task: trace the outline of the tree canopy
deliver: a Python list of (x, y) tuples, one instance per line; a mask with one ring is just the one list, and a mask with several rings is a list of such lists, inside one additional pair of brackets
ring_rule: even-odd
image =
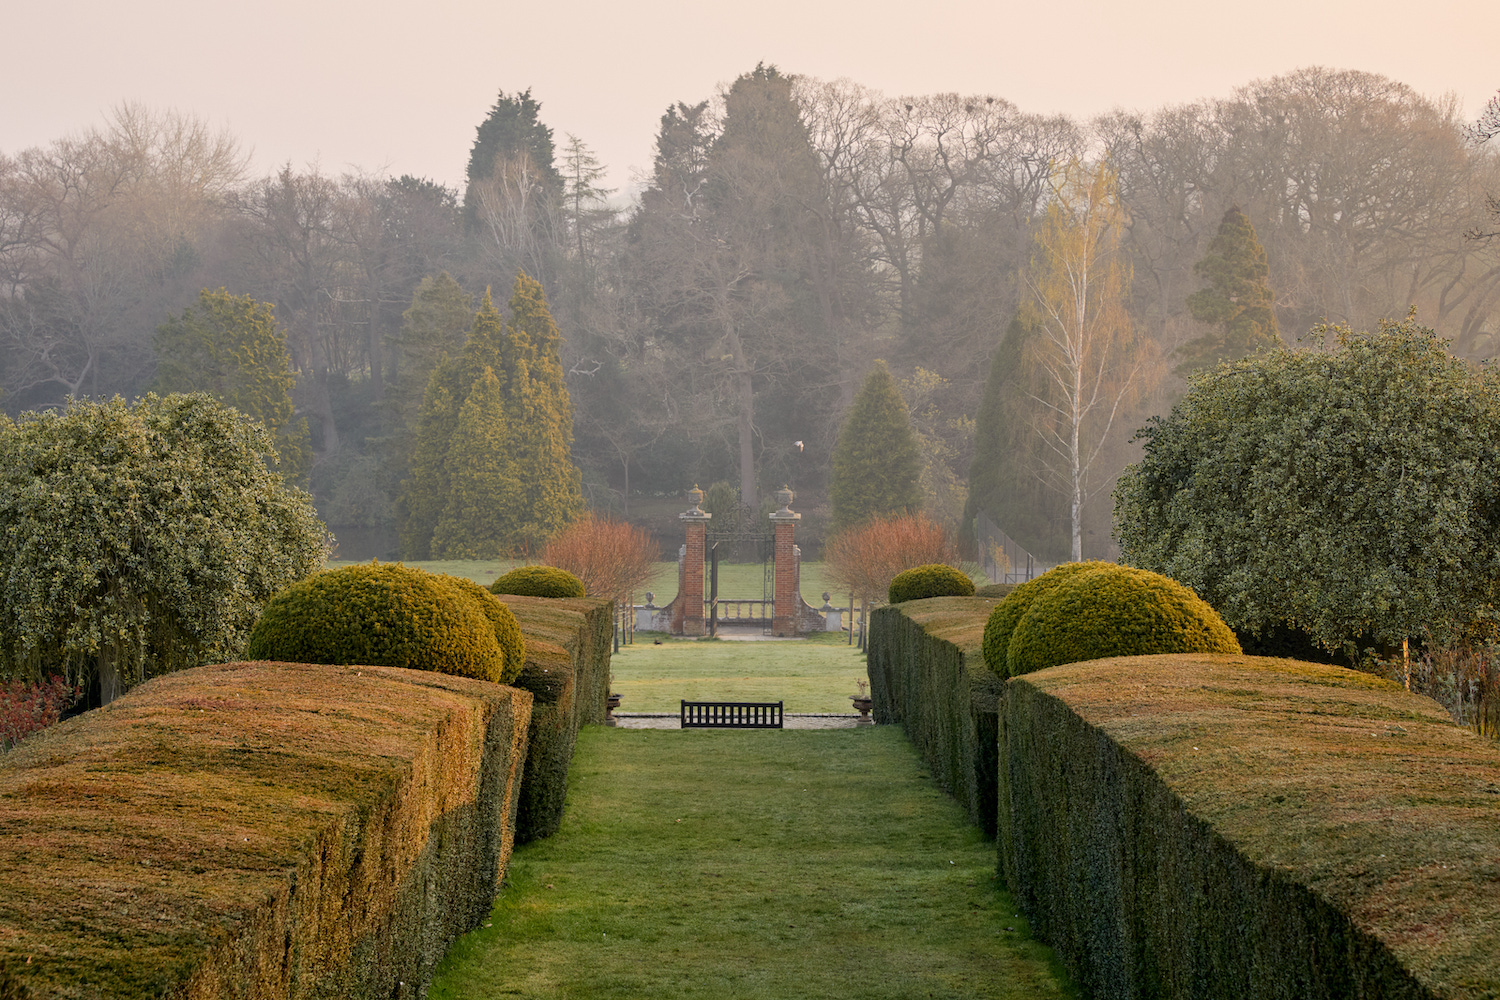
[(482, 558), (521, 550), (534, 551), (582, 512), (581, 474), (571, 460), (572, 412), (559, 357), (562, 340), (539, 283), (522, 273), (517, 276), (506, 322), (486, 292), (459, 357), (443, 359), (434, 369), (418, 417), (415, 442), (401, 500), (401, 545), (404, 558)]
[(274, 449), (270, 433), (206, 394), (147, 396), (137, 403), (76, 401), (63, 412), (27, 413), (18, 422), (0, 421), (0, 677), (32, 679), (60, 671), (73, 683), (99, 682), (100, 700), (108, 701), (123, 688), (158, 673), (237, 657), (262, 607), (278, 590), (320, 568), (327, 555), (326, 535), (308, 494), (288, 486), (263, 460)]
[(1179, 348), (1178, 354), (1183, 357), (1182, 371), (1244, 356), (1279, 341), (1272, 294), (1268, 284), (1269, 269), (1266, 252), (1257, 239), (1254, 227), (1236, 205), (1227, 210), (1205, 255), (1194, 265), (1194, 273), (1209, 284), (1186, 299), (1192, 317), (1213, 327), (1211, 332)]
[(1281, 625), (1304, 631), (1329, 650), (1364, 637), (1391, 644), (1427, 634), (1444, 640), (1491, 617), (1500, 573), (1500, 386), (1496, 374), (1449, 355), (1442, 340), (1410, 318), (1364, 334), (1333, 326), (1330, 350), (1274, 350), (1199, 373), (1172, 412), (1143, 428), (1144, 456), (1120, 479), (1115, 496), (1116, 531), (1126, 563), (1165, 574), (1195, 589), (1236, 629), (1259, 635)]
[(278, 327), (270, 304), (220, 289), (202, 289), (197, 304), (170, 318), (157, 329), (154, 344), (158, 359), (157, 388), (164, 392), (206, 392), (264, 426), (273, 434), (283, 474), (296, 483), (304, 479), (311, 463), (306, 419), (295, 418), (292, 394), (295, 382), (285, 338)]
[(833, 457), (833, 473), (830, 486), (834, 531), (842, 531), (876, 517), (896, 517), (919, 512), (923, 503), (920, 485), (921, 463), (907, 408), (883, 360), (878, 360), (859, 391), (841, 429)]

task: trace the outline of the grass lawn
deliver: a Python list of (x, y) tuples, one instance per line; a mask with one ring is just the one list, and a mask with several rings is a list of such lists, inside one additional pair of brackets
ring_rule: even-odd
[(621, 712), (679, 712), (681, 700), (783, 701), (786, 713), (852, 713), (850, 697), (857, 692), (856, 681), (867, 679), (864, 655), (857, 647), (848, 645), (846, 634), (820, 634), (807, 639), (772, 641), (681, 639), (658, 633), (635, 633), (635, 644), (623, 646), (611, 659), (612, 691), (622, 694)]
[(994, 878), (994, 846), (966, 823), (959, 807), (938, 789), (898, 727), (827, 731), (688, 732), (585, 728), (570, 773), (567, 813), (556, 836), (518, 849), (489, 923), (457, 942), (439, 968), (429, 995), (436, 1000), (497, 997), (656, 1000), (683, 998), (1025, 998), (1074, 996), (1050, 950), (1030, 938), (1027, 926)]

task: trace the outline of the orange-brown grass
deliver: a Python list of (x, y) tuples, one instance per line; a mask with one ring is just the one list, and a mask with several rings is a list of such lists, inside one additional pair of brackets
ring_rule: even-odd
[(1500, 748), (1455, 725), (1435, 703), (1378, 678), (1332, 666), (1247, 656), (1183, 654), (1109, 659), (1057, 667), (1008, 682), (1003, 724), (1001, 854), (1007, 878), (1088, 988), (1104, 994), (1172, 995), (1193, 985), (1200, 996), (1255, 983), (1244, 995), (1370, 995), (1495, 997), (1500, 988)]
[(944, 597), (906, 602), (874, 610), (866, 654), (876, 721), (900, 723), (942, 787), (953, 795), (987, 836), (993, 836), (996, 828), (998, 697), (1003, 684), (985, 664), (982, 652), (983, 627), (998, 598)]
[(29, 739), (0, 762), (0, 994), (55, 997), (394, 995), (398, 982), (423, 983), (451, 939), (483, 918), (505, 865), (531, 697), (519, 690), (454, 676), (381, 667), (314, 666), (258, 662), (207, 666), (157, 678), (111, 704)]

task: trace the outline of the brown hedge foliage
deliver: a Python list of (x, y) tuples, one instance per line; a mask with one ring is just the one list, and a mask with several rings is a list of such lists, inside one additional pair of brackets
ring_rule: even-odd
[(1500, 994), (1500, 953), (1494, 946), (1500, 915), (1500, 747), (1453, 724), (1435, 703), (1374, 677), (1334, 666), (1234, 655), (1180, 654), (1113, 658), (1060, 666), (1010, 680), (1003, 700), (999, 854), (1003, 875), (1042, 938), (1057, 948), (1081, 986), (1093, 996), (1273, 997), (1493, 997)]
[(0, 996), (77, 998), (169, 996), (186, 1000), (250, 997), (404, 996), (419, 993), (452, 940), (484, 919), (508, 859), (531, 696), (522, 691), (468, 678), (385, 667), (323, 666), (258, 662), (205, 666), (150, 680), (106, 708), (62, 722), (0, 759)]
[(526, 664), (514, 684), (534, 695), (535, 701), (528, 732), (528, 748), (516, 826), (518, 844), (552, 835), (560, 823), (567, 790), (567, 777), (580, 725), (604, 722), (612, 648), (613, 602), (596, 598), (563, 599), (500, 595), (515, 616), (526, 639)]

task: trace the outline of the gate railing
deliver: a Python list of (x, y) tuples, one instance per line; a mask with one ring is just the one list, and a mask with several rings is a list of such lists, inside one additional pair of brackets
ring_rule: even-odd
[(720, 597), (715, 603), (705, 599), (705, 620), (714, 620), (720, 623), (748, 623), (760, 624), (773, 620), (775, 599), (731, 599)]
[(975, 536), (978, 559), (991, 583), (1016, 583), (1028, 581), (1041, 574), (1045, 569), (1031, 554), (1012, 539), (982, 511), (975, 518)]

